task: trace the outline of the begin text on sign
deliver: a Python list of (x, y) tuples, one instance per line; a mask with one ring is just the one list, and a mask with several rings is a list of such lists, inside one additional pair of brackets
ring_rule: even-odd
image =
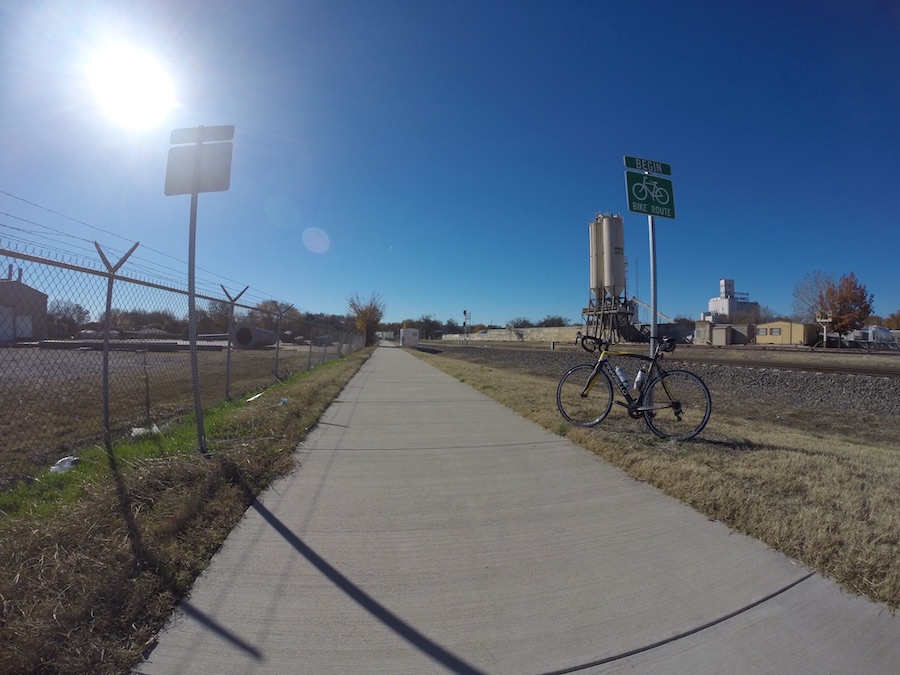
[(666, 163), (637, 157), (624, 156), (625, 167), (637, 170), (652, 173), (667, 175), (672, 175), (671, 166)]

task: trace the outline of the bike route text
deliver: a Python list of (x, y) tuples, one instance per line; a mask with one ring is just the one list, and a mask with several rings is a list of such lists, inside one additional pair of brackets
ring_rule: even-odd
[(656, 215), (668, 218), (674, 218), (674, 210), (670, 207), (666, 207), (654, 205), (649, 205), (645, 203), (636, 201), (632, 201), (631, 207), (630, 211), (645, 213), (649, 215)]

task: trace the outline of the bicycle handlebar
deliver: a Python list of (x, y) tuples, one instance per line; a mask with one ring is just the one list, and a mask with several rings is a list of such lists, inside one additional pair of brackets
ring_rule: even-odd
[(592, 353), (596, 351), (599, 346), (602, 350), (606, 350), (610, 344), (608, 340), (604, 340), (591, 336), (583, 336), (579, 331), (576, 336), (576, 344), (580, 341), (582, 348), (587, 352)]
[[(602, 350), (607, 350), (610, 345), (610, 341), (590, 336), (585, 336), (578, 332), (576, 336), (576, 344), (581, 343), (581, 347), (586, 351), (590, 353), (594, 353), (598, 347)], [(657, 338), (658, 341), (656, 351), (657, 355), (662, 352), (668, 353), (674, 351), (676, 347), (676, 342), (675, 338), (665, 337)]]

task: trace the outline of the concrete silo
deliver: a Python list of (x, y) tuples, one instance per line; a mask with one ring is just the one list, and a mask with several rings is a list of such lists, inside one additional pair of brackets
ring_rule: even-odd
[(619, 339), (630, 339), (631, 319), (634, 309), (627, 300), (625, 251), (624, 246), (624, 222), (622, 216), (615, 214), (598, 214), (589, 224), (590, 292), (589, 305), (583, 312), (587, 334), (615, 341)]
[(590, 296), (592, 300), (599, 299), (603, 297), (604, 276), (603, 271), (603, 247), (602, 224), (602, 216), (598, 215), (594, 220), (589, 223), (590, 278)]
[(602, 225), (603, 255), (603, 276), (604, 292), (607, 297), (624, 299), (625, 293), (626, 279), (624, 249), (624, 222), (620, 215), (603, 216)]

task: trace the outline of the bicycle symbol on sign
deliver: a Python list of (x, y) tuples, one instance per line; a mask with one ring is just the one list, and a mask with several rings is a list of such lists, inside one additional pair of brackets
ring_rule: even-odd
[(649, 198), (661, 205), (666, 205), (670, 200), (670, 196), (667, 190), (658, 185), (658, 181), (649, 180), (650, 177), (645, 175), (641, 183), (635, 183), (632, 187), (632, 192), (635, 199), (642, 202)]

